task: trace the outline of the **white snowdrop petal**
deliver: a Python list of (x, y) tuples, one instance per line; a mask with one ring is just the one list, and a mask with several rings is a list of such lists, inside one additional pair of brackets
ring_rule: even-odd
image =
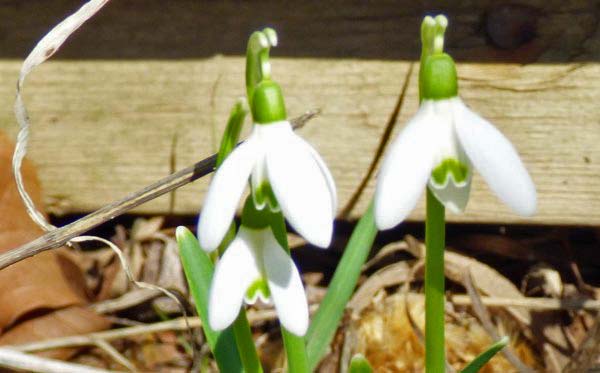
[(332, 203), (332, 210), (335, 216), (337, 209), (337, 203), (338, 203), (336, 186), (333, 178), (330, 171), (320, 155), (310, 144), (301, 138), (300, 139), (304, 144), (309, 152), (310, 152), (320, 168), (321, 172), (327, 183), (331, 197)]
[(466, 153), (476, 169), (483, 177), (491, 189), (503, 202), (521, 216), (532, 216), (536, 211), (537, 200), (535, 186), (516, 150), (510, 142), (497, 128), (465, 106), (460, 100), (455, 104), (456, 116), (456, 129), (459, 140)]
[(295, 134), (291, 133), (287, 136), (281, 136), (270, 144), (266, 157), (268, 175), (273, 191), (286, 218), (294, 229), (312, 244), (324, 248), (329, 246), (332, 234), (334, 217), (332, 196), (327, 181), (323, 176), (319, 164)]
[(228, 327), (237, 317), (247, 290), (252, 283), (260, 278), (260, 273), (253, 249), (254, 242), (258, 239), (254, 236), (262, 233), (241, 227), (238, 234), (216, 265), (209, 295), (209, 324), (215, 330), (222, 330)]
[(414, 208), (423, 192), (431, 173), (435, 158), (435, 145), (437, 141), (435, 132), (436, 116), (432, 114), (431, 102), (424, 101), (418, 112), (410, 121), (391, 145), (388, 153), (385, 157), (379, 172), (374, 200), (375, 206), (375, 219), (378, 229), (383, 230), (392, 228), (404, 220)]
[(457, 185), (451, 176), (446, 185), (441, 188), (437, 186), (430, 179), (429, 188), (437, 199), (442, 202), (442, 204), (451, 211), (456, 214), (464, 212), (469, 198), (471, 186), (471, 175), (469, 175), (466, 183), (461, 183)]
[(248, 140), (237, 147), (225, 160), (216, 172), (208, 190), (203, 208), (200, 215), (198, 226), (198, 237), (201, 247), (210, 252), (218, 247), (227, 231), (234, 216), (241, 197), (245, 189), (251, 172), (261, 149), (257, 139), (251, 136)]
[(263, 251), (264, 264), (272, 300), (276, 308), (279, 320), (284, 327), (295, 335), (302, 336), (306, 333), (309, 322), (309, 314), (307, 301), (304, 289), (299, 272), (292, 259), (288, 254), (277, 242), (274, 236), (270, 233), (269, 237), (265, 239)]

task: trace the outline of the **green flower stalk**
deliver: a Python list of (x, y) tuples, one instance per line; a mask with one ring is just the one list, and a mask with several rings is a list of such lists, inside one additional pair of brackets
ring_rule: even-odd
[(378, 178), (375, 199), (375, 212), (377, 225), (381, 229), (390, 229), (404, 220), (415, 207), (425, 187), (448, 209), (456, 213), (463, 212), (468, 201), (474, 168), (481, 174), (493, 192), (508, 206), (519, 215), (530, 216), (536, 212), (536, 191), (532, 180), (512, 144), (489, 122), (468, 108), (458, 96), (458, 84), (455, 63), (449, 55), (443, 52), (444, 34), (447, 24), (446, 16), (425, 17), (422, 27), (423, 50), (419, 75), (421, 106), (415, 116), (411, 119), (391, 146), (383, 162)]
[(378, 178), (375, 197), (375, 220), (379, 229), (390, 229), (404, 220), (415, 207), (426, 186), (427, 192), (425, 293), (426, 299), (426, 372), (443, 373), (445, 369), (444, 320), (444, 259), (445, 237), (445, 207), (456, 214), (464, 211), (469, 198), (473, 169), (477, 169), (499, 199), (520, 215), (529, 216), (535, 213), (537, 204), (535, 186), (512, 144), (490, 123), (469, 109), (458, 96), (458, 82), (455, 64), (452, 58), (444, 52), (444, 35), (448, 22), (445, 16), (441, 15), (434, 18), (426, 16), (421, 26), (422, 51), (419, 75), (420, 109), (408, 123), (394, 142), (384, 160)]
[[(304, 336), (309, 324), (308, 306), (300, 275), (288, 251), (284, 217), (307, 241), (325, 249), (331, 241), (337, 198), (333, 178), (316, 150), (294, 133), (288, 119), (281, 87), (271, 79), (270, 48), (278, 43), (275, 30), (266, 29), (252, 34), (248, 43), (246, 80), (247, 96), (254, 123), (250, 136), (221, 160), (208, 191), (203, 210), (199, 218), (198, 237), (202, 248), (211, 253), (221, 245), (227, 247), (217, 264), (210, 288), (208, 306), (208, 324), (215, 331), (223, 330), (232, 325), (244, 369), (252, 372), (261, 370), (243, 307), (243, 303), (252, 304), (258, 299), (266, 303), (273, 302), (282, 325), (282, 334), (288, 357), (288, 367), (291, 372), (309, 372)], [(250, 184), (250, 195), (244, 206), (241, 226), (231, 242), (223, 242), (232, 223), (236, 208), (248, 184)], [(240, 132), (238, 127), (227, 128), (224, 149), (232, 149)], [(246, 111), (238, 103), (237, 112)]]

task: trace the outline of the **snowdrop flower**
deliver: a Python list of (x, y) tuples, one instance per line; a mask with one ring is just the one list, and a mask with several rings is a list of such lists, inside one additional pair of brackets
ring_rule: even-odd
[(270, 80), (265, 80), (258, 84), (253, 94), (251, 108), (255, 122), (252, 132), (247, 140), (236, 148), (225, 160), (216, 172), (209, 188), (203, 210), (199, 219), (198, 236), (201, 245), (205, 250), (212, 251), (218, 247), (230, 225), (249, 178), (252, 196), (256, 205), (260, 209), (267, 207), (274, 211), (281, 210), (293, 228), (308, 241), (317, 246), (325, 248), (330, 244), (337, 201), (335, 186), (331, 174), (316, 150), (294, 133), (287, 117), (282, 94), (278, 85)]
[(233, 323), (237, 317), (243, 301), (251, 305), (259, 298), (266, 303), (272, 299), (281, 323), (286, 329), (295, 334), (301, 336), (305, 334), (308, 326), (309, 316), (307, 301), (299, 272), (290, 256), (275, 237), (271, 228), (273, 213), (268, 209), (256, 210), (252, 200), (248, 198), (242, 217), (242, 224), (235, 238), (226, 250), (216, 266), (209, 297), (209, 323), (214, 330), (223, 330)]
[(528, 217), (536, 212), (536, 192), (534, 184), (512, 144), (489, 122), (468, 108), (459, 97), (455, 64), (450, 56), (440, 51), (425, 58), (420, 71), (421, 105), (417, 113), (409, 122), (392, 145), (383, 163), (378, 177), (375, 198), (375, 216), (378, 229), (389, 229), (403, 221), (414, 208), (426, 184), (439, 201), (450, 210), (456, 213), (464, 211), (469, 197), (473, 167), (478, 171), (498, 198), (518, 214)]

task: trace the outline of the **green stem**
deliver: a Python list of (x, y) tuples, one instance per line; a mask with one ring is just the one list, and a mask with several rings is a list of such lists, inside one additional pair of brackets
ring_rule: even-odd
[(445, 373), (445, 338), (444, 327), (445, 313), (444, 284), (445, 280), (444, 269), (445, 227), (445, 208), (427, 187), (426, 243), (425, 293), (425, 335), (426, 373)]
[(244, 370), (245, 373), (262, 373), (263, 371), (252, 336), (250, 326), (244, 309), (241, 308), (240, 312), (232, 327), (235, 337), (236, 342)]
[(306, 346), (304, 337), (297, 336), (282, 327), (281, 331), (285, 349), (287, 354), (288, 368), (288, 373), (310, 373), (306, 351)]

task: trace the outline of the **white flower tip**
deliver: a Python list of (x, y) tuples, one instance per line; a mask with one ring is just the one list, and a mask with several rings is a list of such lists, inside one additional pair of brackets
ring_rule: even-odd
[(306, 319), (301, 319), (295, 320), (295, 322), (291, 324), (285, 325), (284, 326), (288, 331), (297, 336), (302, 337), (306, 334), (308, 328), (309, 322), (308, 318), (304, 318)]
[(232, 319), (227, 313), (219, 312), (214, 312), (214, 307), (209, 307), (209, 324), (211, 328), (215, 331), (221, 331), (225, 329), (231, 325), (235, 319), (235, 318)]
[(212, 234), (210, 229), (206, 226), (206, 222), (203, 222), (203, 218), (200, 218), (198, 223), (197, 236), (200, 246), (203, 250), (207, 252), (211, 252), (215, 250), (219, 246), (221, 239), (217, 239), (214, 234)]
[(378, 230), (382, 231), (384, 230), (388, 230), (393, 228), (399, 224), (406, 218), (405, 214), (400, 215), (394, 214), (387, 208), (377, 208), (376, 206), (375, 213), (375, 222)]
[(537, 194), (535, 188), (532, 183), (530, 190), (524, 194), (522, 201), (517, 205), (511, 206), (514, 211), (519, 215), (525, 217), (531, 217), (537, 213)]
[(333, 229), (333, 221), (332, 223), (327, 224), (320, 229), (316, 229), (311, 232), (305, 232), (302, 234), (308, 242), (320, 248), (325, 249), (329, 247), (331, 243), (332, 239)]
[(375, 223), (379, 231), (380, 230), (388, 230), (393, 228), (402, 222), (409, 214), (411, 210), (405, 209), (400, 206), (396, 206), (395, 204), (388, 201), (384, 193), (380, 192), (382, 186), (378, 184), (378, 189), (375, 194), (374, 203), (374, 211)]
[(444, 204), (446, 208), (452, 212), (454, 214), (460, 214), (464, 213), (465, 207), (458, 206), (456, 203), (452, 202), (448, 202)]

